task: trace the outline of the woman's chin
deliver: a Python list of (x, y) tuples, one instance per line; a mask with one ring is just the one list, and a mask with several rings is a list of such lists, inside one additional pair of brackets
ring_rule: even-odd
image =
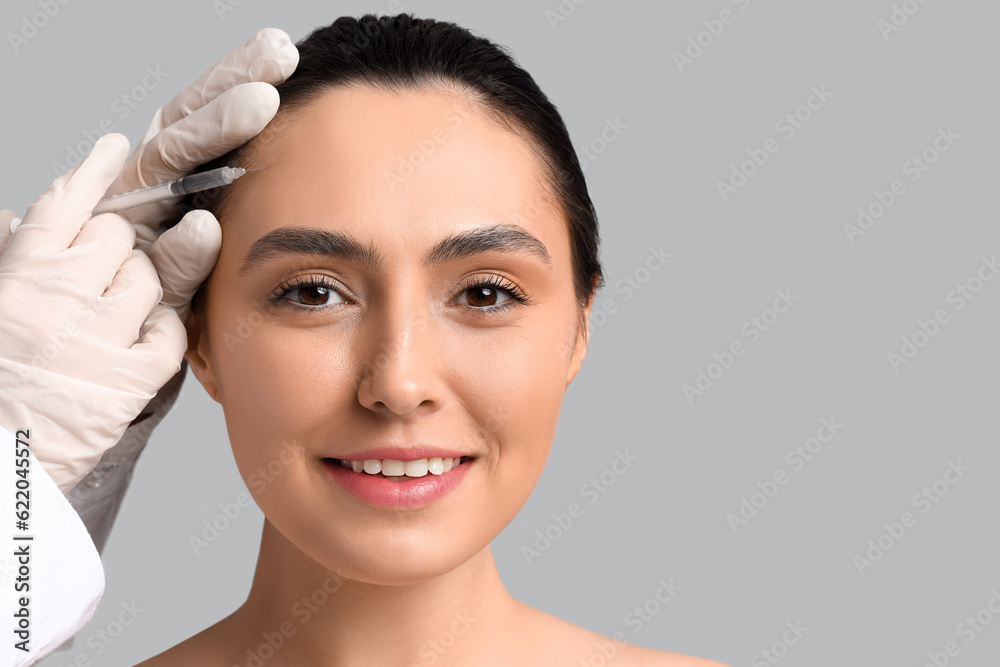
[(475, 544), (441, 538), (435, 531), (408, 531), (397, 528), (393, 531), (373, 533), (365, 536), (330, 536), (318, 543), (313, 539), (299, 539), (295, 541), (297, 548), (325, 570), (344, 578), (363, 583), (383, 585), (408, 585), (437, 578), (461, 566), (489, 543)]

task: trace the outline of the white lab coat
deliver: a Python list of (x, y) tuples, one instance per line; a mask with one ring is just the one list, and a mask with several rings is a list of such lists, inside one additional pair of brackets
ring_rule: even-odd
[[(17, 430), (31, 425), (0, 425), (0, 499), (0, 525), (7, 528), (0, 530), (0, 600), (0, 666), (22, 667), (33, 664), (66, 643), (91, 619), (103, 594), (105, 579), (100, 557), (128, 485), (137, 459), (154, 429), (175, 402), (187, 370), (187, 362), (182, 362), (181, 370), (156, 396), (150, 404), (152, 415), (128, 428), (119, 443), (106, 452), (98, 465), (77, 486), (64, 496), (28, 448), (30, 489), (28, 531), (16, 528), (15, 500), (17, 476), (16, 451), (26, 449), (17, 443)], [(15, 645), (22, 640), (15, 634), (22, 597), (27, 598), (29, 641), (25, 652)], [(31, 432), (27, 442), (43, 436), (39, 433)], [(32, 540), (13, 540), (15, 536), (32, 536)], [(27, 575), (22, 574), (22, 559), (26, 561)], [(28, 555), (15, 555), (26, 550)]]

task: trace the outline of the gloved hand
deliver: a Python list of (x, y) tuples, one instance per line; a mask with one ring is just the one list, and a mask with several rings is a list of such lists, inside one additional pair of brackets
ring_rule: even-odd
[[(191, 169), (220, 156), (255, 136), (270, 121), (277, 109), (279, 98), (272, 84), (283, 82), (298, 65), (298, 51), (284, 31), (266, 27), (204, 72), (199, 79), (158, 110), (147, 133), (106, 192), (112, 194), (180, 177)], [(176, 203), (159, 203), (121, 211), (118, 215), (134, 224), (136, 247), (147, 254), (157, 272), (162, 290), (162, 304), (174, 309), (182, 322), (188, 316), (190, 298), (214, 267), (221, 243), (221, 228), (210, 212), (199, 210), (188, 212), (175, 227), (162, 231), (181, 215)], [(100, 454), (114, 443), (91, 443), (72, 440), (62, 443), (51, 442), (39, 460), (65, 493), (100, 461)], [(7, 386), (8, 398), (0, 394), (0, 401), (21, 400), (21, 407), (29, 406), (28, 395), (35, 396), (42, 410), (45, 398), (36, 393), (29, 381)], [(130, 417), (138, 422), (148, 418), (156, 424), (173, 402), (173, 395), (159, 398)], [(0, 259), (11, 235), (11, 222), (17, 215), (11, 210), (0, 211)], [(161, 381), (175, 395), (181, 384), (176, 377)], [(77, 412), (82, 422), (71, 430), (86, 432), (87, 412)], [(18, 427), (7, 421), (0, 410), (0, 424), (8, 429)], [(181, 356), (178, 375), (185, 373), (186, 366)], [(128, 450), (136, 457), (143, 447), (133, 447)], [(92, 415), (102, 415), (106, 411), (97, 408)], [(94, 371), (101, 370), (95, 360)], [(121, 431), (114, 427), (109, 434)]]
[[(298, 65), (298, 51), (284, 30), (264, 28), (204, 72), (199, 79), (158, 110), (148, 131), (108, 190), (112, 194), (180, 177), (193, 168), (222, 155), (253, 137), (270, 121), (277, 109), (278, 95), (272, 84), (283, 82)], [(208, 211), (192, 210), (175, 226), (163, 232), (181, 213), (175, 203), (157, 203), (120, 212), (121, 216), (135, 225), (137, 247), (147, 253), (157, 271), (163, 292), (162, 304), (175, 309), (182, 322), (188, 317), (190, 298), (215, 266), (221, 242), (221, 230), (217, 221)], [(181, 383), (174, 377), (167, 385), (171, 396), (160, 396), (143, 410), (135, 422), (149, 419), (156, 424), (173, 403)], [(0, 211), (0, 256), (11, 233), (10, 223), (17, 216), (12, 210)], [(67, 442), (64, 456), (71, 462), (76, 456)], [(142, 447), (130, 447), (130, 456), (137, 456)], [(187, 365), (182, 359), (178, 375), (183, 376)], [(59, 458), (53, 450), (52, 462)]]
[(0, 422), (7, 430), (30, 429), (33, 453), (65, 494), (96, 465), (105, 451), (117, 443), (130, 423), (178, 370), (187, 344), (187, 334), (175, 310), (160, 303), (163, 294), (154, 265), (143, 251), (134, 248), (136, 232), (132, 224), (114, 212), (91, 217), (91, 211), (120, 172), (129, 152), (128, 140), (121, 134), (108, 134), (97, 141), (89, 157), (59, 178), (31, 205), (0, 256), (0, 398)]
[[(113, 194), (179, 178), (198, 166), (225, 154), (258, 134), (275, 115), (280, 98), (273, 85), (283, 82), (297, 67), (299, 54), (286, 32), (275, 28), (264, 28), (208, 69), (194, 82), (157, 111), (150, 127), (106, 193)], [(183, 322), (186, 318), (191, 297), (214, 267), (221, 243), (221, 230), (215, 218), (206, 211), (197, 210), (187, 213), (176, 226), (166, 229), (182, 215), (177, 202), (162, 202), (120, 211), (119, 215), (135, 224), (137, 247), (148, 254), (158, 272), (164, 293), (163, 304), (174, 308)], [(16, 215), (12, 210), (0, 211), (0, 254), (10, 234), (9, 223)]]

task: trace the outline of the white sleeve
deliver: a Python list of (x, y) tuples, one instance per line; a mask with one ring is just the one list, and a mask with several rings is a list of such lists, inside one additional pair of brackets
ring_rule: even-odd
[[(42, 434), (30, 432), (30, 425), (23, 425), (27, 429), (12, 433), (0, 425), (0, 539), (4, 546), (0, 546), (0, 644), (0, 665), (19, 667), (32, 664), (57, 648), (82, 628), (92, 617), (103, 594), (105, 582), (100, 556), (81, 518), (31, 452), (31, 443)], [(11, 428), (18, 429), (21, 425), (7, 424)]]

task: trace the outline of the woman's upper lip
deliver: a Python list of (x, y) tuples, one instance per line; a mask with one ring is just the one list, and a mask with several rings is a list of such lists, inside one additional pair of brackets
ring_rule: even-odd
[(337, 458), (350, 461), (360, 461), (376, 459), (383, 460), (394, 460), (409, 461), (433, 458), (460, 458), (464, 456), (473, 456), (471, 453), (437, 447), (421, 445), (400, 446), (384, 446), (354, 453), (344, 453), (332, 458)]

